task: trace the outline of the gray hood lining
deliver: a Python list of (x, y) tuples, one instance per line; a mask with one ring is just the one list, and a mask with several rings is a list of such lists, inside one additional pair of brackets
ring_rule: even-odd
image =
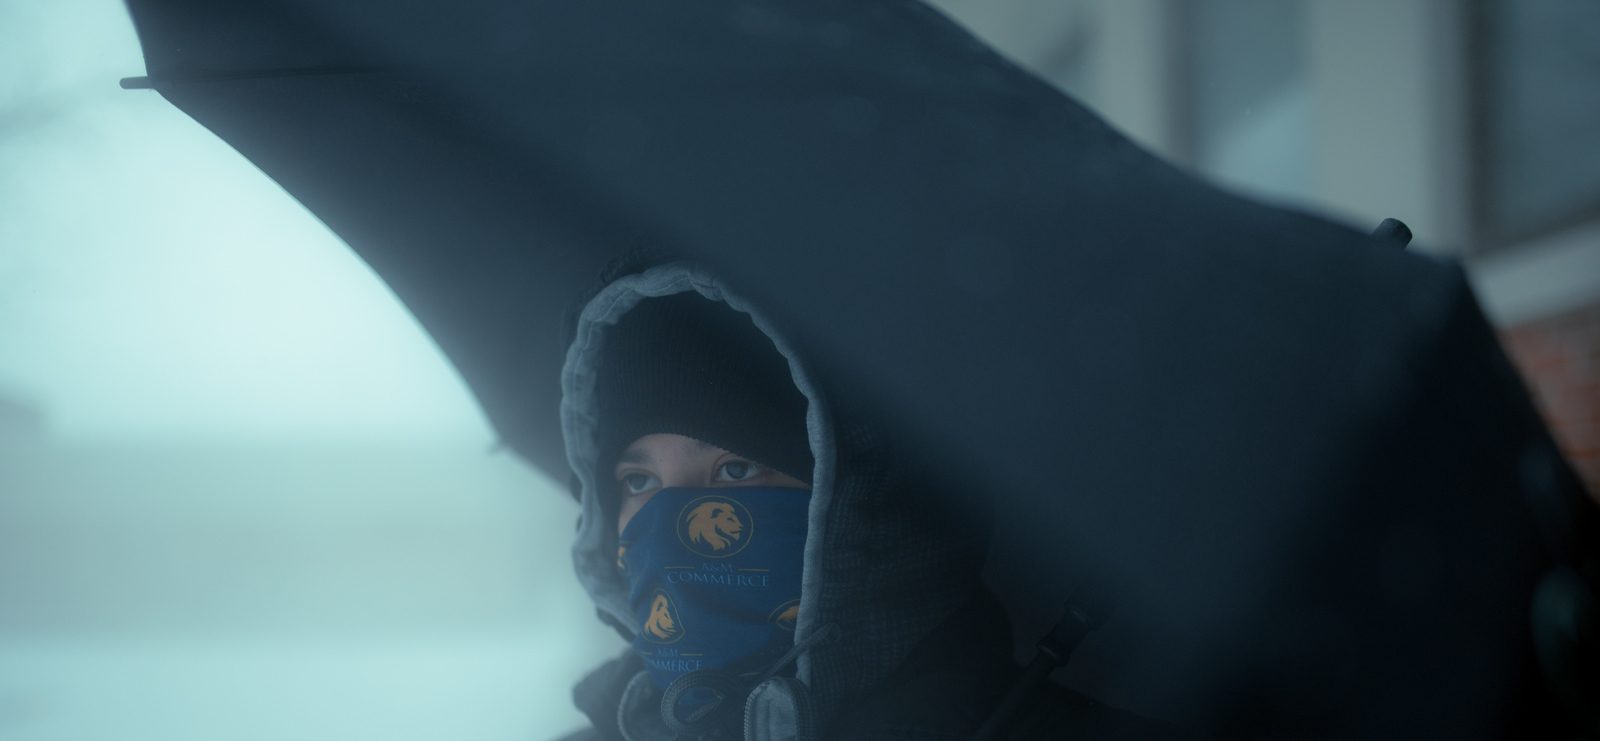
[[(604, 351), (606, 330), (642, 300), (692, 291), (747, 315), (787, 361), (794, 384), (807, 400), (807, 431), (814, 462), (800, 601), (794, 640), (803, 641), (819, 628), (815, 617), (821, 586), (824, 531), (835, 480), (835, 439), (826, 401), (792, 347), (751, 304), (701, 268), (685, 263), (671, 263), (619, 279), (602, 289), (583, 309), (562, 372), (561, 420), (568, 460), (579, 481), (581, 510), (572, 556), (578, 579), (597, 607), (631, 632), (636, 629), (627, 602), (627, 585), (615, 567), (614, 526), (601, 502), (600, 482), (595, 481), (597, 449), (596, 369)], [(810, 683), (810, 656), (802, 653), (797, 662), (800, 680)]]

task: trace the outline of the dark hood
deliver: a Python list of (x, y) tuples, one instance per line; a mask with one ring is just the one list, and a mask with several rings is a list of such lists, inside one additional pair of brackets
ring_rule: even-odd
[(631, 637), (636, 631), (626, 599), (626, 584), (615, 567), (614, 515), (598, 493), (596, 379), (608, 329), (643, 300), (691, 291), (749, 316), (787, 362), (794, 384), (807, 400), (807, 430), (815, 467), (809, 475), (813, 485), (796, 640), (802, 643), (825, 626), (833, 626), (834, 638), (812, 647), (798, 659), (797, 679), (806, 684), (819, 717), (824, 721), (881, 684), (926, 635), (969, 600), (977, 587), (989, 525), (983, 518), (954, 518), (929, 505), (928, 486), (898, 465), (893, 446), (856, 414), (835, 408), (794, 348), (758, 309), (706, 271), (677, 262), (618, 279), (599, 291), (580, 313), (562, 376), (562, 420), (582, 510), (572, 553), (578, 577), (604, 618)]

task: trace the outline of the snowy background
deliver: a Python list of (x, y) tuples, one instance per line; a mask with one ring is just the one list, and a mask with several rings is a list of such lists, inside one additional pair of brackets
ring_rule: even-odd
[(543, 739), (580, 726), (568, 692), (582, 673), (622, 647), (595, 619), (565, 553), (576, 511), (564, 490), (493, 447), (493, 435), (459, 378), (384, 285), (317, 221), (232, 150), (150, 91), (121, 91), (118, 78), (144, 74), (136, 39), (122, 4), (113, 0), (0, 0), (0, 446), (0, 737), (11, 741), (353, 739)]

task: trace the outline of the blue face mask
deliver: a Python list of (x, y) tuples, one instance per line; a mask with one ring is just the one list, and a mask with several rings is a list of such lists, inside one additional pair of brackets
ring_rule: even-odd
[(658, 690), (690, 671), (713, 670), (735, 674), (762, 671), (792, 646), (800, 593), (810, 494), (806, 489), (767, 487), (729, 487), (721, 488), (667, 488), (656, 493), (631, 520), (619, 538), (618, 560), (629, 585), (629, 598), (638, 631), (634, 644)]

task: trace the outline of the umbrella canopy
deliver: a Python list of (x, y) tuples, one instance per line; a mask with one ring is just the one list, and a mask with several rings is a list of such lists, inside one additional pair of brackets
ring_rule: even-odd
[(146, 55), (149, 85), (234, 146), (335, 230), (388, 282), (462, 372), (505, 442), (547, 473), (566, 476), (556, 410), (566, 311), (611, 258), (642, 246), (701, 261), (728, 277), (787, 331), (840, 400), (869, 410), (961, 493), (948, 507), (986, 499), (1001, 515), (993, 578), (1020, 616), (1036, 613), (1086, 577), (1112, 585), (1119, 617), (1089, 645), (1073, 679), (1104, 698), (1220, 733), (1488, 738), (1554, 721), (1541, 701), (1527, 614), (1538, 580), (1572, 553), (1572, 527), (1593, 527), (1580, 487), (1558, 455), (1455, 265), (1404, 253), (1342, 226), (1232, 197), (1141, 151), (1080, 105), (1013, 66), (934, 11), (911, 0), (769, 0), (401, 3), (352, 0), (128, 0)]

